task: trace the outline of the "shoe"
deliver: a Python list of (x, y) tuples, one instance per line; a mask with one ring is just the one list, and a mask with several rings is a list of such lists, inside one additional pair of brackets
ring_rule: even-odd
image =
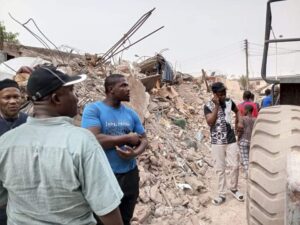
[(230, 190), (230, 192), (238, 201), (243, 202), (244, 201), (244, 197), (242, 193), (241, 193), (237, 190)]
[(223, 196), (219, 196), (215, 197), (212, 201), (212, 205), (213, 204), (217, 206), (223, 204), (226, 200), (227, 199)]

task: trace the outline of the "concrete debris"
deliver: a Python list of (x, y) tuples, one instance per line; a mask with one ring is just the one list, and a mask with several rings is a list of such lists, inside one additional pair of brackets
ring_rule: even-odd
[[(149, 116), (145, 120), (145, 125), (149, 142), (149, 149), (142, 155), (138, 158), (141, 178), (140, 183), (141, 187), (139, 201), (136, 208), (145, 207), (151, 208), (151, 213), (145, 221), (139, 221), (135, 224), (145, 224), (149, 225), (160, 224), (189, 224), (193, 225), (198, 224), (202, 225), (207, 224), (211, 224), (211, 220), (201, 215), (201, 211), (208, 205), (211, 199), (207, 192), (209, 178), (206, 175), (207, 171), (212, 167), (212, 162), (209, 145), (209, 131), (207, 127), (203, 113), (203, 103), (208, 100), (211, 96), (207, 91), (204, 83), (194, 78), (192, 81), (184, 81), (180, 84), (153, 88), (150, 93), (150, 101), (148, 106)], [(139, 212), (137, 209), (135, 213), (135, 218), (140, 218)], [(179, 120), (185, 126), (180, 126)]]
[(129, 86), (131, 91), (130, 92), (130, 106), (135, 109), (139, 116), (142, 122), (144, 122), (145, 117), (149, 117), (148, 104), (149, 106), (150, 94), (145, 91), (146, 89), (145, 87), (140, 80), (137, 79), (132, 76), (129, 76), (128, 79)]
[(172, 99), (178, 96), (178, 94), (172, 86), (164, 86), (158, 90), (158, 94), (162, 97), (164, 98), (168, 98)]
[(176, 187), (178, 187), (182, 190), (188, 189), (192, 190), (194, 188), (190, 187), (192, 186), (186, 183), (180, 183), (176, 185), (178, 186)]
[(134, 214), (138, 216), (136, 217), (135, 215), (132, 219), (132, 223), (133, 225), (136, 224), (141, 224), (145, 222), (151, 214), (152, 212), (151, 208), (146, 205), (138, 207), (135, 211), (136, 213)]

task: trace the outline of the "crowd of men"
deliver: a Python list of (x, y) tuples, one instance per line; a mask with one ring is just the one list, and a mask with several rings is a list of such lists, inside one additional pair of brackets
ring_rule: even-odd
[[(204, 112), (207, 123), (210, 127), (211, 137), (211, 150), (217, 176), (217, 184), (218, 184), (216, 196), (212, 200), (213, 205), (220, 205), (226, 201), (226, 196), (227, 190), (226, 183), (226, 177), (229, 181), (229, 193), (233, 195), (238, 201), (244, 201), (244, 196), (238, 189), (239, 170), (240, 160), (244, 169), (245, 177), (248, 177), (249, 155), (252, 132), (256, 117), (257, 117), (261, 108), (271, 106), (275, 96), (278, 99), (279, 87), (274, 88), (278, 92), (273, 97), (269, 88), (265, 92), (266, 96), (263, 98), (261, 106), (258, 103), (254, 102), (254, 94), (249, 91), (244, 91), (243, 96), (243, 101), (238, 105), (231, 99), (226, 97), (226, 88), (222, 82), (214, 82), (211, 87), (213, 94), (213, 98), (204, 105)], [(235, 126), (232, 125), (231, 112), (235, 113)], [(229, 172), (227, 178), (226, 175), (226, 167)]]
[[(139, 194), (139, 174), (136, 157), (144, 152), (148, 143), (145, 130), (136, 112), (121, 102), (130, 100), (130, 92), (128, 83), (125, 77), (119, 74), (113, 74), (107, 77), (104, 84), (106, 96), (104, 100), (91, 103), (85, 106), (82, 117), (82, 127), (74, 127), (72, 118), (77, 115), (78, 99), (74, 92), (74, 84), (85, 81), (86, 75), (69, 76), (53, 66), (40, 65), (33, 70), (26, 70), (30, 75), (26, 89), (29, 97), (33, 104), (33, 115), (28, 116), (20, 111), (21, 92), (19, 86), (15, 81), (8, 79), (0, 81), (0, 224), (58, 224), (87, 225), (93, 224), (116, 225), (130, 225), (134, 210)], [(237, 106), (232, 99), (226, 98), (226, 88), (223, 83), (217, 82), (212, 85), (213, 98), (204, 105), (204, 112), (207, 122), (211, 129), (211, 148), (218, 180), (217, 196), (211, 202), (217, 206), (225, 202), (227, 192), (225, 172), (227, 164), (229, 169), (229, 191), (238, 201), (244, 201), (244, 195), (238, 190), (239, 162), (240, 155), (245, 171), (247, 171), (252, 128), (259, 111), (259, 106), (254, 102), (254, 98), (251, 92), (245, 91), (243, 97), (243, 102)], [(235, 131), (231, 123), (231, 112), (235, 113)], [(267, 107), (268, 101), (268, 94), (261, 107)]]
[(33, 115), (28, 117), (20, 111), (21, 92), (19, 86), (15, 81), (8, 79), (0, 81), (0, 208), (0, 224), (63, 224), (82, 225), (86, 224), (129, 225), (132, 217), (139, 192), (139, 173), (135, 157), (144, 152), (148, 144), (145, 130), (136, 112), (120, 102), (130, 100), (130, 92), (128, 84), (124, 76), (117, 74), (110, 75), (105, 80), (105, 86), (106, 98), (102, 101), (89, 104), (85, 107), (82, 120), (82, 128), (74, 126), (72, 118), (77, 114), (77, 107), (78, 99), (74, 92), (74, 85), (85, 80), (86, 75), (70, 76), (52, 66), (39, 66), (32, 71), (27, 85), (28, 96), (33, 103)]

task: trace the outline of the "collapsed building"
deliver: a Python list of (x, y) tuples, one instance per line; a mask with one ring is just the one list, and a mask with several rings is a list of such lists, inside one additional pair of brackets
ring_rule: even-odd
[[(39, 64), (52, 63), (71, 75), (82, 73), (87, 74), (87, 80), (75, 86), (76, 93), (79, 98), (78, 106), (79, 112), (75, 119), (75, 125), (80, 125), (82, 111), (85, 105), (91, 102), (101, 100), (105, 97), (104, 84), (105, 77), (112, 73), (120, 73), (127, 77), (131, 92), (131, 99), (128, 105), (136, 110), (145, 127), (149, 142), (149, 147), (138, 159), (140, 174), (140, 194), (132, 224), (159, 224), (166, 225), (170, 224), (203, 225), (212, 223), (212, 219), (204, 213), (210, 201), (210, 180), (212, 172), (213, 163), (210, 155), (209, 132), (203, 113), (203, 103), (211, 98), (209, 83), (218, 80), (226, 81), (222, 78), (218, 77), (211, 78), (204, 75), (200, 78), (194, 78), (190, 75), (179, 72), (173, 70), (171, 65), (162, 54), (157, 54), (139, 63), (119, 60), (117, 64), (112, 64), (108, 59), (119, 51), (118, 47), (112, 48), (105, 55), (89, 54), (78, 54), (71, 51), (64, 51), (32, 47), (14, 44), (4, 43), (3, 56), (12, 60), (6, 61), (0, 69), (6, 67), (6, 73), (18, 82), (22, 88), (24, 100), (23, 110), (30, 114), (31, 104), (26, 98), (26, 82), (29, 76), (28, 74), (16, 74), (17, 69), (8, 63), (15, 58), (32, 57), (36, 60), (31, 61), (33, 67)], [(121, 39), (121, 45), (125, 39)]]

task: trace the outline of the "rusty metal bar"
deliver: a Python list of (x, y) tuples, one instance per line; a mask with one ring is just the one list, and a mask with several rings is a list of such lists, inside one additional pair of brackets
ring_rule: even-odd
[(102, 55), (103, 60), (104, 59), (119, 49), (122, 45), (123, 44), (139, 29), (151, 15), (155, 8), (153, 8), (153, 9), (149, 11), (140, 17), (136, 23), (126, 32), (122, 38), (107, 51)]
[(157, 32), (163, 28), (165, 27), (163, 26), (161, 26), (161, 27), (157, 29), (145, 36), (136, 41), (128, 46), (120, 50), (112, 55), (108, 58), (103, 61), (105, 62), (110, 58), (125, 50), (141, 41), (148, 37)]

